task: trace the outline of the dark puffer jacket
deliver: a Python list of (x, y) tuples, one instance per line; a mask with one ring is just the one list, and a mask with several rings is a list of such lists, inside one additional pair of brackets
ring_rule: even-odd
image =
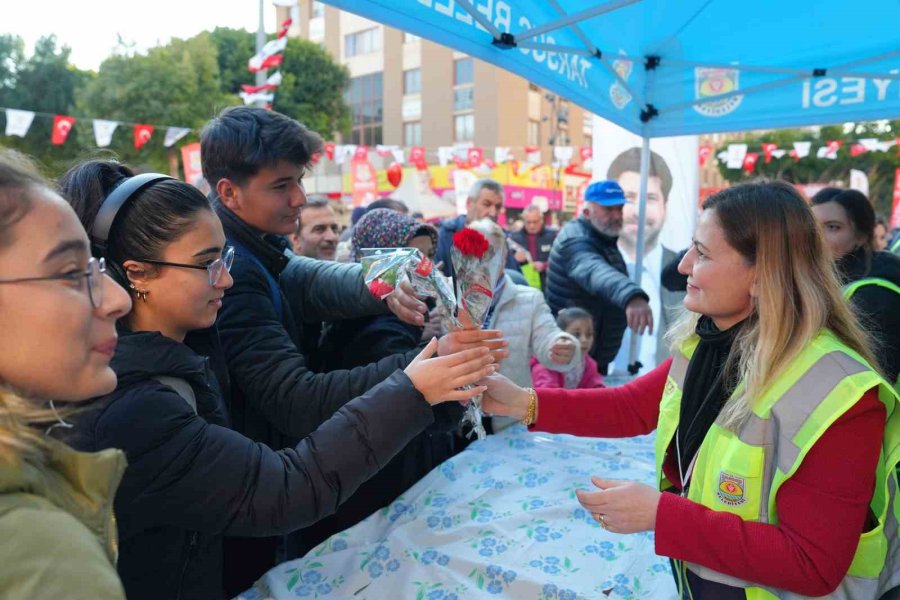
[[(119, 572), (129, 599), (223, 599), (223, 535), (266, 536), (285, 533), (333, 513), (337, 507), (413, 438), (433, 421), (433, 411), (400, 370), (365, 395), (350, 402), (296, 447), (276, 452), (229, 429), (227, 416), (210, 359), (157, 332), (123, 333), (111, 365), (118, 375), (118, 388), (76, 419), (76, 428), (67, 441), (77, 449), (91, 452), (113, 447), (124, 450), (129, 463), (115, 499), (120, 541)], [(178, 378), (190, 386), (196, 398), (196, 415), (186, 400), (172, 388), (155, 379), (158, 375)], [(206, 348), (215, 350), (214, 330), (210, 330)]]
[(625, 307), (635, 296), (649, 300), (647, 294), (628, 277), (625, 263), (617, 246), (617, 238), (604, 235), (597, 231), (584, 216), (565, 225), (555, 240), (550, 256), (547, 281), (546, 299), (554, 315), (564, 308), (576, 306), (583, 308), (592, 314), (595, 328), (595, 343), (591, 355), (597, 362), (601, 373), (606, 373), (608, 365), (618, 352), (626, 326)]
[[(882, 372), (891, 384), (896, 384), (900, 371), (900, 294), (886, 287), (879, 285), (863, 285), (856, 290), (851, 299), (864, 327), (872, 336), (875, 343), (875, 354)], [(900, 256), (887, 252), (868, 253), (860, 249), (841, 258), (837, 265), (845, 286), (866, 279), (879, 279), (888, 281), (896, 286), (900, 286)]]

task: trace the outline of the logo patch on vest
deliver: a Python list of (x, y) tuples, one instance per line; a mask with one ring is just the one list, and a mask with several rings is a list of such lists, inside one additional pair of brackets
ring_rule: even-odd
[(745, 491), (745, 483), (744, 479), (724, 472), (720, 472), (717, 493), (718, 500), (729, 506), (739, 506), (745, 504), (747, 500), (744, 495)]

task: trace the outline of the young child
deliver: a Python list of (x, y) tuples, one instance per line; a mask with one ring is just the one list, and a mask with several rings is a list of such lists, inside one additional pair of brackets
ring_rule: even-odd
[(555, 388), (578, 389), (604, 387), (603, 376), (599, 373), (596, 361), (589, 356), (594, 340), (594, 328), (592, 316), (584, 309), (574, 307), (561, 310), (558, 315), (557, 322), (560, 329), (578, 339), (582, 358), (573, 369), (567, 372), (552, 371), (535, 358), (531, 358), (531, 365), (533, 384), (535, 388)]

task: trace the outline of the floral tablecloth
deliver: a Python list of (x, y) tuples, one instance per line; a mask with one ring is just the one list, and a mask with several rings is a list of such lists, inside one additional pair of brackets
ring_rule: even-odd
[(620, 536), (603, 530), (576, 501), (575, 488), (592, 489), (590, 475), (653, 482), (653, 436), (616, 440), (530, 433), (518, 425), (470, 446), (464, 452), (441, 465), (386, 508), (348, 530), (329, 538), (305, 557), (276, 566), (239, 598), (250, 600), (273, 598), (462, 600), (499, 597), (544, 600), (646, 598), (665, 600), (677, 598), (667, 559), (655, 556), (652, 532)]

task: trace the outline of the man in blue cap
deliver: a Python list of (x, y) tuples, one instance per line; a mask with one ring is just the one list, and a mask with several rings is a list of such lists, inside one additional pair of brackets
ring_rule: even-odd
[(623, 226), (623, 208), (626, 202), (625, 194), (617, 181), (594, 181), (585, 191), (586, 208), (583, 215), (567, 224), (557, 237), (550, 254), (546, 295), (549, 306), (555, 314), (564, 308), (577, 306), (589, 311), (593, 316), (596, 340), (591, 355), (597, 362), (601, 373), (606, 374), (607, 368), (619, 349), (626, 326), (639, 335), (653, 331), (653, 319), (648, 295), (628, 277), (626, 265), (617, 245), (617, 240)]

